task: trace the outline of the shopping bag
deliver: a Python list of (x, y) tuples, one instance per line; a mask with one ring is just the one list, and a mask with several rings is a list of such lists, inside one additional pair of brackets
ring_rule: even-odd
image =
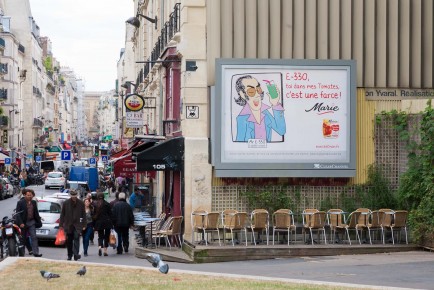
[(56, 236), (55, 245), (60, 246), (60, 245), (64, 245), (66, 241), (66, 236), (64, 231), (63, 228), (60, 228), (58, 231), (57, 235)]
[(117, 241), (116, 243), (117, 239), (116, 236), (117, 236), (115, 231), (113, 230), (115, 229), (111, 229), (111, 230), (109, 238), (109, 245), (113, 247), (114, 247), (117, 245)]

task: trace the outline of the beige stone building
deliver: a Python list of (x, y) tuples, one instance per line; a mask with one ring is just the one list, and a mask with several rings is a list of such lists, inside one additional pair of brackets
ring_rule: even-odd
[[(300, 0), (188, 0), (174, 1), (146, 0), (135, 1), (136, 17), (127, 21), (135, 28), (132, 52), (136, 60), (133, 92), (143, 97), (143, 103), (156, 102), (143, 110), (146, 125), (155, 135), (164, 136), (165, 140), (137, 155), (137, 166), (143, 170), (157, 170), (156, 178), (152, 181), (154, 196), (160, 199), (161, 210), (184, 216), (185, 230), (184, 238), (190, 239), (190, 213), (197, 208), (220, 211), (226, 208), (246, 209), (245, 205), (239, 202), (238, 195), (252, 179), (241, 174), (230, 179), (217, 177), (212, 158), (210, 145), (215, 141), (210, 129), (211, 125), (218, 127), (222, 124), (211, 124), (213, 116), (218, 108), (212, 107), (211, 98), (222, 98), (226, 95), (214, 95), (209, 92), (216, 84), (216, 59), (259, 60), (263, 64), (270, 60), (356, 60), (355, 84), (358, 89), (353, 97), (356, 103), (355, 130), (355, 176), (347, 178), (321, 180), (321, 185), (309, 186), (290, 174), (274, 179), (271, 172), (268, 178), (261, 177), (259, 182), (283, 186), (302, 183), (302, 193), (319, 200), (324, 189), (334, 192), (341, 190), (340, 186), (361, 183), (366, 180), (366, 167), (376, 161), (376, 150), (373, 138), (375, 115), (385, 110), (404, 110), (410, 112), (419, 112), (433, 95), (434, 72), (433, 47), (434, 43), (433, 2), (428, 0), (415, 1), (407, 0), (353, 0), (320, 1)], [(178, 161), (176, 152), (171, 151), (170, 142), (182, 138), (182, 158)], [(189, 109), (194, 109), (197, 114), (189, 116)], [(158, 148), (166, 149), (166, 155), (159, 153)], [(173, 156), (172, 164), (166, 161)], [(399, 94), (387, 93), (396, 90)], [(312, 178), (308, 173), (304, 178)]]

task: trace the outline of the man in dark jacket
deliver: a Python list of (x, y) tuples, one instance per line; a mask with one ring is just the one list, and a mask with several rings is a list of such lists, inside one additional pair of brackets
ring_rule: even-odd
[(115, 230), (117, 233), (118, 237), (117, 254), (122, 254), (123, 250), (127, 253), (129, 245), (129, 228), (134, 225), (134, 217), (133, 212), (131, 208), (126, 201), (126, 194), (123, 192), (119, 192), (119, 201), (114, 206), (112, 210), (112, 217)]
[(86, 225), (85, 206), (83, 201), (78, 198), (78, 192), (74, 190), (70, 191), (71, 198), (65, 201), (62, 207), (60, 218), (59, 228), (63, 228), (66, 234), (66, 238), (67, 252), (68, 257), (67, 260), (71, 260), (73, 255), (75, 262), (82, 257), (79, 255), (80, 245), (80, 236), (82, 233), (82, 231), (86, 229)]
[(36, 236), (36, 228), (42, 227), (41, 218), (38, 211), (37, 202), (32, 198), (36, 195), (32, 189), (26, 189), (26, 188), (22, 190), (23, 198), (17, 202), (16, 213), (17, 211), (17, 223), (22, 230), (22, 236), (25, 240), (28, 234), (31, 238), (32, 244), (32, 249), (34, 257), (40, 257), (43, 255), (39, 253), (38, 240)]

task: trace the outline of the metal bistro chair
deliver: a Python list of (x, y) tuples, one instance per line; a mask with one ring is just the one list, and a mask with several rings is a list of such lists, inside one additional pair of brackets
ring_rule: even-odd
[(289, 209), (279, 209), (273, 213), (272, 219), (273, 225), (273, 246), (274, 244), (275, 231), (276, 232), (278, 233), (278, 240), (279, 238), (279, 232), (287, 232), (288, 238), (288, 247), (289, 245), (289, 241), (290, 233), (294, 233), (295, 236), (294, 241), (296, 241), (296, 225), (295, 225), (293, 212)]
[(358, 218), (357, 224), (355, 228), (360, 229), (361, 235), (361, 237), (363, 233), (363, 229), (367, 229), (367, 230), (369, 237), (369, 241), (371, 245), (372, 243), (370, 232), (368, 228), (369, 220), (369, 219), (371, 215), (371, 210), (367, 208), (359, 208), (355, 210), (361, 213)]
[(223, 231), (223, 244), (227, 243), (226, 242), (226, 239), (225, 230), (229, 225), (232, 215), (233, 215), (239, 211), (232, 209), (227, 209), (221, 212), (221, 228)]
[(381, 210), (371, 211), (370, 223), (368, 223), (367, 227), (369, 232), (376, 230), (376, 231), (381, 230), (381, 240), (384, 245), (383, 236), (384, 236), (383, 232), (383, 228), (382, 226), (385, 214)]
[(259, 232), (258, 233), (258, 237), (259, 239), (259, 234), (265, 230), (266, 233), (267, 245), (269, 244), (269, 214), (267, 210), (263, 209), (256, 209), (252, 211), (251, 216), (251, 223), (250, 227), (252, 232), (252, 236), (254, 243), (255, 246), (256, 244), (255, 231)]
[(208, 242), (206, 236), (207, 233), (217, 232), (218, 236), (219, 245), (221, 246), (220, 235), (219, 220), (220, 222), (220, 213), (218, 212), (208, 212), (205, 217), (205, 221), (203, 227), (203, 232), (205, 239), (205, 244), (208, 245)]
[(181, 216), (175, 216), (171, 218), (171, 222), (168, 229), (166, 230), (162, 230), (158, 231), (158, 235), (165, 238), (167, 243), (171, 250), (171, 245), (169, 237), (173, 236), (175, 239), (175, 241), (179, 242), (179, 246), (183, 245), (182, 244), (181, 235), (181, 229), (183, 217)]
[[(313, 234), (313, 230), (317, 230), (318, 231), (318, 235), (320, 238), (320, 232), (323, 231), (324, 239), (325, 244), (327, 244), (326, 231), (325, 232), (326, 218), (326, 212), (322, 211), (317, 211), (319, 212), (316, 212), (311, 215), (308, 228), (309, 228), (311, 241), (312, 245), (314, 244)], [(318, 240), (319, 244), (320, 240)]]
[(193, 243), (197, 240), (194, 238), (196, 233), (203, 235), (203, 231), (205, 220), (204, 216), (207, 214), (207, 211), (201, 209), (197, 209), (191, 213), (191, 226), (192, 230), (191, 235), (191, 240)]
[(391, 231), (393, 244), (395, 244), (394, 237), (394, 230), (400, 229), (398, 230), (404, 229), (405, 232), (406, 244), (408, 244), (407, 222), (408, 212), (409, 211), (401, 210), (395, 210), (393, 214), (394, 220), (392, 221), (394, 222), (389, 225), (384, 225), (385, 228), (389, 228)]
[(247, 232), (248, 214), (245, 212), (237, 212), (227, 217), (229, 218), (228, 219), (228, 223), (224, 225), (224, 234), (226, 229), (230, 230), (231, 234), (232, 241), (232, 245), (235, 246), (234, 239), (234, 232), (240, 232), (240, 236), (243, 231), (244, 231), (245, 240), (245, 244), (247, 247)]
[(355, 230), (356, 232), (356, 237), (359, 242), (360, 245), (361, 243), (358, 231), (357, 224), (359, 217), (361, 214), (361, 212), (355, 211), (353, 211), (348, 217), (346, 223), (347, 224), (344, 224), (336, 226), (336, 229), (342, 229), (346, 231), (349, 244), (351, 245), (351, 239), (349, 234), (349, 230)]
[(327, 211), (327, 224), (329, 225), (330, 231), (330, 236), (331, 234), (330, 240), (335, 244), (335, 240), (337, 229), (341, 229), (345, 227), (345, 220), (346, 222), (345, 212), (341, 209), (331, 209)]
[(303, 238), (305, 243), (306, 241), (306, 230), (310, 229), (309, 228), (311, 216), (314, 214), (312, 213), (318, 212), (318, 209), (305, 209), (302, 214), (303, 226)]

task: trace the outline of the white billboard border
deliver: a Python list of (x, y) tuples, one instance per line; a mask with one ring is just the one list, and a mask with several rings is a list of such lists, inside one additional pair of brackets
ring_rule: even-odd
[[(356, 60), (298, 60), (290, 59), (286, 60), (254, 59), (227, 59), (221, 58), (216, 60), (216, 72), (215, 87), (211, 87), (210, 93), (211, 137), (211, 162), (214, 167), (215, 176), (218, 177), (354, 177), (356, 173), (356, 105), (357, 99), (356, 70)], [(350, 91), (349, 108), (349, 115), (346, 120), (350, 125), (349, 155), (350, 159), (347, 163), (322, 163), (333, 168), (315, 168), (315, 163), (267, 163), (255, 164), (251, 163), (229, 162), (221, 163), (222, 138), (221, 134), (222, 114), (222, 86), (223, 66), (238, 65), (291, 66), (291, 68), (298, 66), (307, 66), (318, 67), (325, 66), (330, 67), (337, 66), (341, 67), (345, 66), (349, 68)]]

